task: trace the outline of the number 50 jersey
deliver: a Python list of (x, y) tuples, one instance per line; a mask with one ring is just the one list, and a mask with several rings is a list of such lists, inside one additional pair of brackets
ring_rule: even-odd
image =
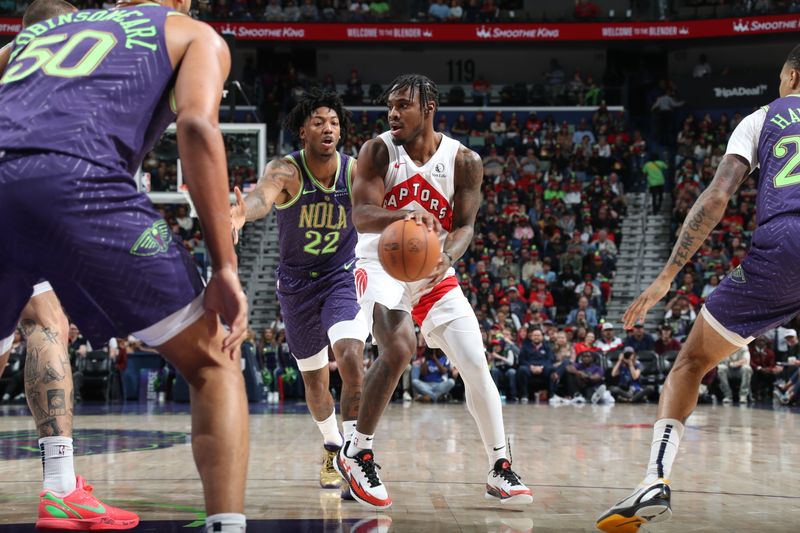
[(170, 104), (174, 76), (165, 41), (165, 24), (167, 17), (182, 14), (153, 3), (124, 9), (90, 10), (62, 15), (30, 26), (15, 37), (10, 62), (0, 81), (0, 150), (11, 151), (62, 153), (132, 175), (145, 155), (175, 116)]

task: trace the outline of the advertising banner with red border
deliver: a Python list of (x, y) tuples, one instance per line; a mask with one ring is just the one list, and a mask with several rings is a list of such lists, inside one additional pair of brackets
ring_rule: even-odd
[[(325, 41), (370, 42), (516, 42), (662, 40), (695, 39), (797, 32), (800, 28), (800, 14), (669, 22), (633, 23), (571, 23), (487, 24), (416, 24), (282, 23), (212, 22), (212, 26), (220, 33), (234, 35), (238, 40), (253, 41)], [(20, 31), (20, 19), (0, 18), (0, 35), (14, 35)]]

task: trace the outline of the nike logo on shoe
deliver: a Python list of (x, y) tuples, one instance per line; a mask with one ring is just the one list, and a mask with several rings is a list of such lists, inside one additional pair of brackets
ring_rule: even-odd
[(71, 503), (67, 504), (73, 507), (77, 507), (91, 511), (95, 513), (101, 514), (106, 512), (105, 507), (101, 504), (95, 507), (80, 504), (76, 503)]

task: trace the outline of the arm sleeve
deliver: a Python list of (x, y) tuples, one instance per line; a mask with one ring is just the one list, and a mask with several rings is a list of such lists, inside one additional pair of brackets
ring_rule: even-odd
[(761, 132), (766, 116), (766, 108), (761, 108), (746, 117), (745, 117), (735, 129), (727, 145), (726, 154), (738, 155), (744, 158), (748, 162), (751, 172), (759, 166), (758, 159), (758, 145)]

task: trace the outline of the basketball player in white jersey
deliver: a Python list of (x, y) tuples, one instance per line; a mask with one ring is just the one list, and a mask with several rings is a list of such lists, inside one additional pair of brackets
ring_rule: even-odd
[[(392, 502), (377, 473), (372, 446), (372, 441), (379, 419), (416, 348), (414, 322), (418, 323), (429, 347), (442, 349), (459, 370), (465, 382), (467, 405), (476, 422), (489, 459), (489, 471), (485, 497), (507, 503), (529, 503), (533, 501), (531, 491), (511, 468), (511, 458), (507, 449), (499, 393), (490, 376), (477, 320), (473, 310), (458, 285), (452, 265), (465, 251), (472, 240), (476, 215), (481, 204), (482, 162), (478, 155), (451, 138), (434, 131), (433, 120), (437, 108), (438, 92), (435, 84), (427, 77), (413, 74), (398, 77), (390, 85), (385, 97), (391, 130), (364, 144), (359, 152), (359, 163), (353, 185), (353, 221), (358, 231), (356, 283), (359, 301), (379, 350), (379, 357), (366, 374), (356, 428), (352, 438), (338, 454), (336, 468), (349, 484), (353, 498), (372, 508), (387, 509)], [(439, 235), (443, 245), (442, 258), (429, 279), (404, 284), (388, 275), (379, 262), (377, 245), (381, 233), (391, 222), (412, 219)]]

